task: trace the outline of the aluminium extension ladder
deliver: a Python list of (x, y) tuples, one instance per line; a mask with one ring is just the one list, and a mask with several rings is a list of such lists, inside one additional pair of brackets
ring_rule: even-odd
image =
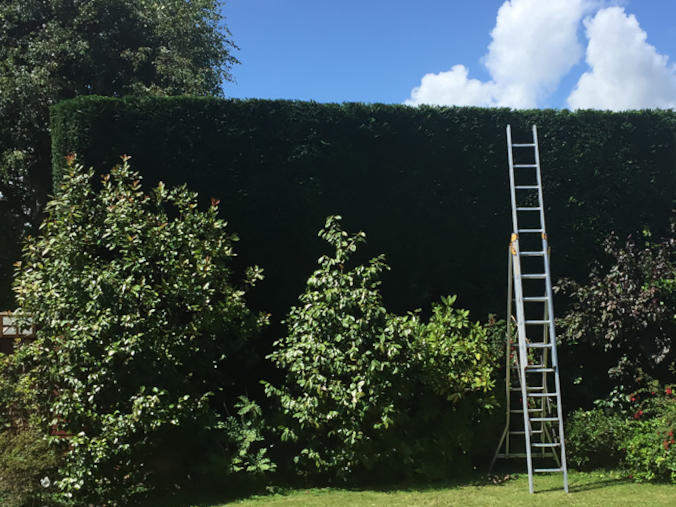
[[(513, 343), (513, 322), (507, 324), (506, 367), (507, 422), (490, 468), (497, 458), (510, 458), (525, 457), (527, 461), (530, 493), (534, 492), (533, 473), (562, 472), (564, 491), (568, 491), (558, 358), (556, 347), (548, 241), (545, 225), (537, 134), (537, 127), (532, 125), (532, 142), (524, 144), (512, 143), (511, 128), (507, 125), (507, 136), (513, 230), (509, 247), (508, 318), (516, 323), (517, 344)], [(534, 468), (533, 459), (556, 462), (556, 468)], [(516, 308), (516, 319), (512, 313), (512, 301)]]

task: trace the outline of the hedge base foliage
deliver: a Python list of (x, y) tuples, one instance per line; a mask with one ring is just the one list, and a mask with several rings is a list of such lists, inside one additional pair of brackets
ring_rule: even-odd
[(63, 462), (62, 457), (41, 433), (34, 428), (6, 430), (0, 433), (0, 504), (6, 507), (21, 507), (27, 505), (39, 505), (47, 501), (54, 491), (55, 483), (58, 477), (58, 468)]

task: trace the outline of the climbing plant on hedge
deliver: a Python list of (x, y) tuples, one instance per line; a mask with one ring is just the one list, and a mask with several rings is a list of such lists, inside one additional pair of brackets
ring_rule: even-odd
[[(325, 472), (347, 478), (364, 468), (372, 470), (396, 463), (397, 469), (414, 464), (413, 469), (421, 467), (414, 460), (431, 449), (416, 447), (416, 440), (406, 441), (401, 439), (412, 426), (438, 421), (456, 409), (455, 405), (475, 394), (479, 407), (492, 405), (492, 367), (484, 327), (469, 322), (468, 312), (451, 308), (455, 298), (446, 298), (435, 308), (429, 324), (422, 323), (417, 313), (400, 316), (393, 315), (384, 308), (379, 291), (381, 273), (388, 268), (382, 255), (372, 259), (368, 264), (349, 268), (350, 257), (365, 239), (364, 232), (351, 235), (341, 229), (338, 216), (330, 216), (319, 235), (335, 249), (335, 254), (320, 257), (320, 266), (307, 281), (307, 290), (299, 297), (300, 305), (292, 309), (287, 320), (289, 335), (276, 343), (276, 350), (268, 357), (287, 375), (282, 388), (267, 384), (267, 393), (279, 399), (285, 419), (282, 429), (282, 440), (294, 440), (301, 446), (296, 461), (307, 473)], [(445, 451), (436, 447), (435, 454), (440, 456)], [(438, 446), (439, 440), (426, 442)], [(454, 437), (450, 445), (458, 444)]]
[[(15, 368), (25, 368), (17, 387), (25, 405), (32, 407), (32, 421), (46, 433), (53, 424), (68, 435), (56, 441), (67, 453), (58, 486), (65, 495), (83, 502), (114, 504), (152, 489), (155, 484), (175, 483), (188, 474), (215, 472), (223, 475), (235, 470), (261, 471), (271, 467), (258, 445), (257, 423), (261, 411), (240, 396), (246, 392), (237, 375), (248, 362), (247, 345), (266, 319), (246, 308), (243, 291), (233, 285), (229, 263), (234, 255), (232, 244), (236, 238), (225, 232), (226, 223), (218, 217), (217, 200), (204, 212), (197, 210), (196, 195), (181, 187), (170, 190), (161, 184), (146, 194), (141, 186), (141, 177), (131, 169), (127, 158), (103, 178), (99, 192), (92, 187), (93, 170), (86, 171), (71, 158), (58, 195), (48, 206), (40, 237), (28, 240), (14, 286), (22, 312), (32, 315), (38, 327), (37, 340), (22, 345), (14, 357)], [(261, 271), (254, 267), (247, 272), (247, 284), (261, 278)]]

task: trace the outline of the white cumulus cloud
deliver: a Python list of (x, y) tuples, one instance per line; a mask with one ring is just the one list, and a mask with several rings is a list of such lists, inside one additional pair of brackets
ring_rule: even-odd
[(589, 41), (586, 54), (586, 61), (591, 70), (582, 75), (568, 99), (569, 106), (573, 109), (582, 109), (587, 108), (617, 110), (652, 108), (676, 108), (676, 74), (674, 65), (669, 64), (668, 57), (658, 53), (655, 47), (647, 43), (647, 33), (641, 29), (635, 16), (626, 14), (621, 7), (611, 7), (599, 11), (593, 18), (585, 20), (586, 34)]
[(412, 90), (410, 99), (406, 100), (405, 104), (412, 105), (426, 104), (437, 105), (482, 106), (494, 106), (497, 87), (493, 82), (485, 83), (479, 80), (468, 78), (469, 70), (463, 65), (455, 65), (450, 71), (433, 74), (427, 74), (422, 78), (421, 85)]
[(455, 65), (450, 71), (424, 75), (420, 86), (413, 89), (406, 104), (500, 106), (518, 108), (536, 108), (538, 101), (555, 90), (560, 81), (582, 57), (584, 52), (578, 40), (577, 31), (582, 18), (591, 4), (589, 0), (508, 0), (499, 9), (488, 52), (483, 61), (491, 76), (491, 81), (485, 82), (469, 78), (469, 70), (464, 65)]

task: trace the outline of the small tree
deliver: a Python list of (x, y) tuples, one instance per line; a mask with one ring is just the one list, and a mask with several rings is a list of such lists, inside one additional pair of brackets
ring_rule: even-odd
[[(424, 470), (419, 457), (433, 455), (436, 461), (469, 434), (458, 431), (440, 445), (439, 423), (450, 416), (451, 423), (442, 429), (459, 430), (458, 421), (453, 417), (461, 401), (474, 394), (480, 408), (492, 405), (492, 365), (485, 331), (480, 325), (469, 323), (468, 312), (451, 308), (455, 298), (444, 299), (442, 305), (436, 305), (429, 324), (422, 323), (416, 312), (403, 317), (387, 313), (378, 290), (380, 274), (387, 268), (382, 255), (365, 265), (347, 268), (351, 256), (365, 239), (365, 233), (350, 235), (341, 229), (338, 217), (329, 217), (319, 236), (335, 248), (335, 255), (321, 257), (319, 269), (308, 279), (306, 291), (299, 297), (300, 305), (292, 309), (287, 320), (289, 335), (275, 344), (277, 348), (269, 357), (286, 375), (283, 387), (267, 386), (267, 392), (279, 400), (285, 417), (282, 439), (298, 441), (302, 447), (296, 460), (306, 472), (326, 472), (347, 478), (359, 470), (393, 466), (397, 469)], [(431, 430), (422, 436), (418, 430), (423, 426)], [(467, 422), (475, 414), (465, 411)]]
[(51, 191), (51, 142), (49, 132), (49, 108), (60, 101), (83, 95), (97, 95), (119, 97), (132, 94), (175, 95), (187, 94), (221, 96), (223, 81), (232, 81), (231, 67), (238, 63), (233, 54), (236, 49), (221, 13), (222, 3), (217, 0), (3, 0), (0, 5), (0, 152), (0, 237), (3, 247), (0, 251), (0, 303), (5, 310), (13, 303), (11, 289), (11, 266), (21, 255), (21, 243), (27, 231), (37, 231), (48, 195)]
[[(248, 311), (243, 292), (232, 285), (229, 263), (233, 256), (232, 242), (237, 238), (225, 234), (225, 222), (217, 218), (218, 200), (205, 212), (197, 211), (196, 196), (184, 187), (168, 190), (161, 184), (147, 195), (142, 189), (139, 174), (131, 171), (126, 155), (123, 163), (103, 178), (99, 193), (90, 185), (93, 174), (71, 160), (60, 194), (49, 204), (40, 237), (28, 240), (14, 285), (22, 313), (31, 315), (38, 327), (36, 341), (20, 346), (11, 364), (26, 372), (18, 376), (17, 393), (33, 424), (48, 432), (52, 426), (68, 435), (58, 441), (66, 453), (66, 465), (58, 485), (66, 495), (83, 500), (112, 503), (146, 490), (164, 478), (174, 481), (208, 463), (217, 463), (223, 473), (244, 467), (251, 469), (270, 467), (262, 455), (249, 448), (259, 438), (252, 425), (260, 411), (238, 397), (245, 392), (237, 377), (249, 360), (246, 347), (265, 319)], [(259, 269), (248, 269), (248, 284), (262, 277)], [(241, 421), (233, 410), (239, 404)]]
[(580, 341), (600, 346), (617, 357), (619, 371), (633, 372), (638, 368), (650, 371), (660, 364), (670, 364), (676, 359), (673, 337), (676, 333), (676, 235), (672, 223), (672, 235), (657, 244), (647, 243), (640, 248), (630, 235), (623, 247), (619, 246), (617, 236), (610, 236), (604, 243), (604, 250), (612, 261), (606, 267), (600, 263), (593, 264), (588, 283), (584, 285), (569, 279), (559, 281), (557, 289), (569, 294), (573, 301), (572, 307), (562, 320), (560, 328), (567, 339), (572, 342)]

